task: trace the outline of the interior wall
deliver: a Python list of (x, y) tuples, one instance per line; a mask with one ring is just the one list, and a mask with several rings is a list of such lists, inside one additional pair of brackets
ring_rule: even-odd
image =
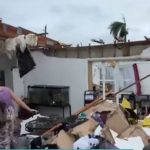
[(18, 68), (14, 68), (12, 69), (13, 79), (13, 88), (17, 96), (24, 97), (24, 82), (23, 78), (20, 78), (19, 69)]
[(46, 85), (65, 86), (69, 86), (70, 88), (70, 96), (69, 94), (70, 99), (70, 103), (72, 108), (72, 112), (78, 111), (77, 110), (81, 107), (83, 107), (84, 103), (84, 91), (89, 89), (88, 88), (88, 65), (87, 60), (83, 59), (68, 59), (51, 57), (47, 56), (40, 52), (35, 51), (37, 52), (32, 52), (32, 55), (34, 59), (36, 64), (36, 68), (24, 76), (25, 92), (26, 96), (27, 94), (27, 86), (30, 85)]

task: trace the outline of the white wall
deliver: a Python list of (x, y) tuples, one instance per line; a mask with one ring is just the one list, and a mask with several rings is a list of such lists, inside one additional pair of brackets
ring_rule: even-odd
[(13, 86), (14, 92), (17, 94), (15, 95), (22, 97), (20, 96), (24, 96), (24, 85), (23, 78), (20, 78), (19, 71), (19, 69), (17, 68), (13, 68), (12, 72), (13, 76)]
[(76, 111), (84, 105), (84, 91), (88, 89), (88, 71), (87, 60), (83, 59), (71, 59), (57, 58), (46, 56), (43, 53), (39, 52), (33, 52), (32, 55), (35, 61), (36, 65), (37, 65), (35, 69), (28, 73), (24, 78), (25, 90), (25, 94), (27, 94), (27, 86), (30, 85), (48, 85), (65, 86), (69, 86), (70, 88), (70, 103), (72, 108), (72, 112)]

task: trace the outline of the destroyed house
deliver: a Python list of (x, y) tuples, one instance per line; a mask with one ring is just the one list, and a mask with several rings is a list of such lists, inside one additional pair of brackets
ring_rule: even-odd
[[(95, 79), (92, 73), (93, 65), (94, 63), (99, 61), (100, 69), (101, 73), (103, 73), (99, 77), (98, 82), (105, 88), (102, 76), (104, 73), (104, 65), (107, 72), (106, 77), (108, 82), (113, 86), (114, 92), (118, 90), (117, 86), (118, 86), (114, 71), (117, 66), (116, 64), (119, 62), (123, 64), (122, 60), (127, 59), (122, 68), (123, 72), (129, 72), (127, 76), (122, 81), (122, 87), (130, 84), (135, 81), (133, 74), (132, 73), (132, 78), (130, 77), (131, 73), (127, 64), (128, 59), (132, 60), (135, 54), (133, 54), (133, 50), (137, 49), (137, 54), (140, 54), (141, 51), (149, 46), (149, 41), (130, 42), (130, 53), (132, 56), (122, 57), (121, 50), (115, 48), (113, 44), (107, 45), (94, 46), (89, 50), (90, 46), (84, 47), (70, 47), (70, 45), (63, 44), (56, 41), (52, 39), (48, 38), (44, 35), (38, 34), (20, 27), (18, 28), (6, 24), (1, 22), (0, 25), (0, 48), (1, 52), (0, 59), (1, 66), (0, 67), (0, 81), (2, 85), (6, 85), (14, 90), (18, 96), (21, 96), (26, 98), (30, 97), (30, 101), (33, 105), (40, 104), (45, 106), (40, 108), (43, 113), (48, 113), (47, 109), (44, 109), (46, 104), (53, 105), (51, 104), (61, 103), (64, 101), (69, 105), (67, 109), (63, 108), (63, 111), (59, 110), (64, 117), (66, 110), (68, 113), (74, 112), (85, 104), (85, 91), (93, 90), (94, 81)], [(38, 37), (36, 46), (30, 46), (30, 51), (34, 61), (35, 65), (29, 72), (22, 77), (20, 77), (17, 59), (14, 52), (10, 60), (5, 50), (5, 43), (6, 39), (16, 37), (21, 34), (21, 35), (34, 34)], [(149, 95), (149, 92), (147, 92), (148, 86), (146, 80), (142, 82), (142, 91), (144, 95)], [(107, 57), (97, 59), (100, 48), (102, 47), (107, 50), (103, 54)], [(145, 72), (145, 65), (140, 65), (142, 69), (140, 79), (149, 72)], [(116, 57), (109, 58), (110, 56), (112, 47), (112, 51), (116, 50)], [(135, 90), (135, 86), (133, 86), (127, 92), (131, 93), (132, 91), (136, 92)], [(148, 66), (149, 62), (144, 61), (143, 63)], [(131, 62), (130, 60), (130, 65), (133, 64), (135, 59)], [(136, 57), (136, 62), (141, 58)], [(75, 55), (77, 51), (79, 55)], [(108, 54), (107, 47), (110, 53)], [(92, 96), (91, 100), (95, 99)], [(51, 90), (51, 93), (47, 92)], [(86, 96), (90, 98), (90, 95)], [(50, 109), (49, 111), (50, 115), (51, 113)], [(92, 55), (87, 55), (87, 53), (90, 54)]]

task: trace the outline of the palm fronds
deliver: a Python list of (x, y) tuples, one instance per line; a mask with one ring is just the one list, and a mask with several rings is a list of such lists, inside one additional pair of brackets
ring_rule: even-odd
[(117, 40), (121, 38), (126, 40), (126, 36), (128, 33), (128, 31), (126, 27), (126, 23), (124, 22), (120, 22), (116, 21), (112, 23), (111, 23), (109, 27), (110, 31), (110, 35), (111, 33), (116, 40)]

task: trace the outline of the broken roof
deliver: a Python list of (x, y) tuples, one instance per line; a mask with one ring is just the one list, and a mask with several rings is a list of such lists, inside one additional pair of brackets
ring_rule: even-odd
[(62, 48), (66, 46), (67, 46), (67, 44), (61, 43), (60, 42), (50, 38), (46, 37), (46, 33), (45, 35), (36, 33), (34, 32), (21, 27), (17, 27), (4, 23), (0, 20), (0, 40), (4, 40), (8, 38), (12, 38), (22, 34), (26, 35), (31, 33), (37, 35), (38, 37), (38, 47), (42, 47), (49, 48), (49, 47)]

